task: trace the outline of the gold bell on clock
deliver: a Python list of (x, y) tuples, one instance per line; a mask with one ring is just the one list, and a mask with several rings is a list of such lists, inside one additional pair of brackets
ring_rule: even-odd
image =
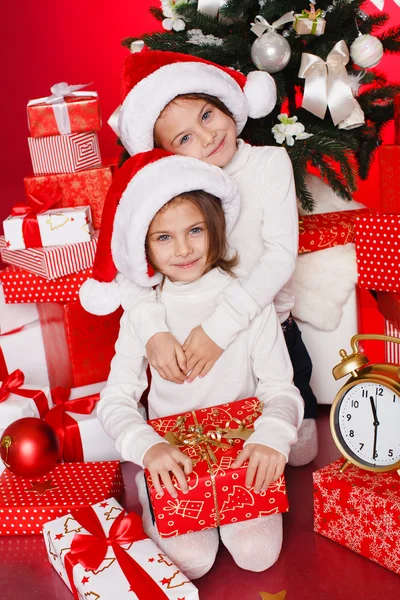
[(378, 472), (400, 469), (400, 365), (384, 363), (380, 364), (370, 364), (368, 358), (360, 351), (359, 342), (363, 340), (379, 340), (400, 344), (400, 339), (388, 336), (375, 334), (359, 334), (351, 338), (352, 353), (348, 355), (344, 349), (340, 350), (341, 362), (333, 368), (332, 373), (335, 379), (350, 376), (336, 395), (330, 412), (330, 427), (336, 445), (347, 460), (341, 469), (342, 471), (351, 463), (363, 469)]

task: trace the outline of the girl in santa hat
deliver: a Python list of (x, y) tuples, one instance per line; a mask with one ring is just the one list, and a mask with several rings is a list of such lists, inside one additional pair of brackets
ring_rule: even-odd
[[(126, 59), (122, 80), (122, 105), (119, 110), (118, 125), (119, 137), (131, 156), (158, 146), (175, 154), (194, 157), (221, 168), (237, 184), (242, 200), (242, 207), (238, 221), (229, 236), (229, 243), (239, 254), (240, 263), (235, 272), (238, 278), (220, 297), (214, 311), (189, 333), (183, 344), (179, 343), (167, 327), (164, 308), (149, 294), (139, 302), (136, 293), (125, 280), (120, 282), (125, 306), (135, 306), (132, 316), (151, 365), (167, 380), (180, 384), (194, 381), (197, 376), (204, 378), (235, 339), (269, 303), (273, 302), (283, 330), (294, 370), (294, 380), (305, 402), (305, 415), (298, 442), (292, 449), (289, 463), (296, 466), (309, 463), (317, 455), (316, 399), (310, 386), (312, 363), (301, 337), (299, 329), (290, 312), (294, 301), (290, 286), (290, 279), (294, 271), (298, 248), (298, 216), (291, 162), (284, 148), (270, 147), (254, 147), (237, 138), (245, 126), (248, 117), (259, 118), (268, 114), (276, 104), (275, 82), (268, 73), (259, 71), (244, 74), (192, 56), (175, 53), (145, 50), (131, 55)], [(88, 292), (89, 282), (81, 290), (81, 301), (87, 310), (101, 315), (106, 297), (102, 296), (102, 305), (92, 302)]]
[[(154, 150), (129, 158), (117, 175), (108, 197), (99, 240), (97, 273), (105, 281), (119, 273), (142, 289), (156, 287), (156, 301), (164, 307), (167, 326), (180, 345), (192, 330), (214, 313), (219, 298), (235, 281), (232, 271), (237, 262), (237, 255), (229, 249), (227, 238), (237, 222), (240, 207), (239, 196), (235, 183), (218, 168), (192, 158), (173, 155), (162, 150)], [(279, 321), (272, 302), (240, 332), (226, 349), (207, 376), (179, 386), (167, 381), (153, 368), (148, 400), (150, 419), (222, 404), (256, 395), (264, 405), (262, 415), (256, 420), (253, 432), (232, 467), (237, 469), (248, 459), (245, 485), (260, 494), (281, 475), (303, 417), (303, 402), (292, 380), (293, 372)], [(138, 409), (138, 403), (147, 385), (147, 355), (129, 310), (122, 315), (120, 331), (108, 381), (97, 407), (99, 419), (124, 459), (148, 468), (157, 493), (178, 496), (170, 476), (175, 477), (183, 493), (189, 492), (186, 477), (192, 470), (191, 459), (169, 443), (144, 420)], [(151, 518), (143, 474), (141, 470), (136, 479), (142, 506), (145, 531), (189, 578), (199, 578), (210, 569), (215, 559), (220, 538), (240, 567), (253, 571), (264, 571), (278, 559), (282, 542), (282, 515), (275, 514), (176, 537), (161, 540)]]

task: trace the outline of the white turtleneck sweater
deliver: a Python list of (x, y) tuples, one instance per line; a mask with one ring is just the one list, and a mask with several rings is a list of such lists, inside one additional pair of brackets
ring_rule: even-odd
[[(267, 305), (273, 302), (281, 324), (288, 318), (294, 299), (291, 293), (289, 281), (294, 271), (298, 247), (298, 215), (291, 162), (284, 148), (270, 147), (254, 147), (238, 139), (238, 151), (224, 170), (236, 183), (241, 197), (241, 211), (237, 222), (228, 239), (230, 247), (238, 253), (240, 262), (234, 273), (239, 277), (222, 293), (212, 314), (201, 322), (204, 331), (221, 348), (226, 349), (232, 342)], [(137, 334), (144, 345), (155, 333), (168, 331), (164, 307), (156, 301), (155, 294), (149, 291), (138, 299), (129, 283), (125, 280), (122, 287), (124, 309), (134, 308), (132, 316)]]
[[(163, 417), (255, 396), (265, 404), (263, 412), (255, 424), (255, 431), (246, 443), (260, 443), (271, 447), (283, 453), (287, 459), (290, 447), (297, 439), (297, 430), (303, 418), (303, 402), (297, 389), (292, 382), (292, 368), (279, 322), (272, 303), (244, 330), (240, 332), (214, 365), (207, 377), (179, 385), (163, 380), (153, 368), (149, 398), (149, 418)], [(107, 434), (115, 440), (116, 447), (124, 459), (142, 465), (144, 455), (149, 448), (163, 440), (142, 417), (137, 406), (143, 392), (147, 386), (145, 349), (136, 332), (129, 312), (125, 312), (121, 320), (120, 331), (107, 385), (102, 392), (97, 410), (100, 421)], [(190, 284), (173, 283), (166, 279), (163, 289), (159, 292), (159, 301), (165, 306), (167, 327), (180, 343), (184, 341), (192, 329), (214, 312), (217, 300), (232, 283), (233, 278), (217, 269), (213, 269), (198, 280)]]

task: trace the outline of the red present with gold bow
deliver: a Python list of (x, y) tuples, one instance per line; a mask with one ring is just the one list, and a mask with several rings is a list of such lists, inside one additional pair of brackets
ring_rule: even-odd
[(24, 182), (25, 192), (28, 197), (30, 195), (42, 201), (50, 196), (58, 196), (58, 201), (54, 204), (54, 208), (61, 208), (79, 206), (91, 206), (92, 220), (94, 229), (100, 229), (102, 212), (107, 193), (112, 181), (113, 170), (116, 166), (112, 164), (75, 173), (51, 174), (25, 177)]
[(161, 550), (148, 538), (143, 529), (141, 517), (134, 513), (126, 513), (113, 497), (105, 501), (83, 509), (78, 508), (46, 524), (43, 533), (50, 562), (73, 593), (76, 600), (80, 598), (100, 598), (104, 600), (124, 600), (129, 598), (141, 600), (198, 600), (198, 590)]
[(55, 431), (59, 440), (61, 456), (64, 462), (91, 462), (107, 460), (119, 460), (120, 456), (114, 448), (114, 441), (106, 434), (97, 417), (96, 406), (99, 399), (99, 393), (77, 398), (71, 398), (71, 389), (56, 387), (51, 391), (53, 406), (45, 416), (44, 419)]
[(255, 421), (262, 413), (262, 405), (257, 398), (250, 398), (234, 402), (179, 415), (150, 420), (149, 424), (162, 436), (190, 457), (193, 463), (193, 472), (188, 476), (189, 494), (183, 494), (175, 482), (179, 496), (174, 500), (166, 490), (162, 498), (157, 494), (147, 470), (146, 475), (150, 498), (158, 530), (161, 537), (168, 537), (211, 528), (226, 524), (288, 511), (288, 500), (283, 476), (271, 484), (267, 491), (255, 494), (253, 488), (247, 489), (245, 483), (247, 464), (235, 470), (230, 467), (243, 447), (244, 442), (252, 433)]
[(121, 498), (124, 489), (120, 464), (117, 460), (108, 462), (76, 463), (59, 464), (46, 475), (33, 479), (27, 479), (16, 476), (6, 469), (0, 476), (0, 535), (41, 535), (44, 524), (58, 516), (64, 515), (75, 507), (88, 506), (93, 503), (102, 501), (111, 496)]
[(354, 210), (317, 214), (306, 215), (299, 217), (299, 254), (317, 251), (333, 247), (339, 245), (343, 245), (354, 242), (354, 227), (355, 223), (359, 217), (370, 211), (367, 209)]
[(314, 530), (334, 541), (372, 560), (400, 575), (400, 478), (397, 472), (377, 473), (367, 471), (351, 465), (341, 474), (339, 470), (345, 459), (338, 460), (313, 473), (314, 489)]
[(21, 370), (14, 370), (0, 385), (0, 430), (5, 429), (8, 425), (21, 418), (26, 417), (39, 417), (44, 418), (52, 404), (50, 397), (50, 392), (49, 388), (45, 386), (41, 387), (33, 385), (25, 384), (25, 376)]

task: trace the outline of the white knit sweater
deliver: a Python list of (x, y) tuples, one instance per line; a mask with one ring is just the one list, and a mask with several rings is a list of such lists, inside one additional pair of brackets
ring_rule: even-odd
[[(239, 254), (240, 263), (235, 272), (239, 278), (220, 296), (215, 311), (200, 323), (209, 337), (222, 348), (226, 349), (240, 331), (244, 330), (249, 324), (272, 301), (281, 323), (287, 319), (294, 302), (288, 283), (294, 271), (298, 246), (298, 216), (292, 167), (285, 149), (273, 147), (253, 147), (238, 139), (238, 149), (232, 160), (223, 170), (235, 181), (241, 196), (241, 209), (239, 219), (228, 239), (230, 247)], [(144, 345), (157, 332), (168, 331), (163, 306), (156, 301), (155, 294), (148, 290), (146, 297), (141, 296), (140, 302), (132, 295), (133, 301), (128, 300), (132, 289), (125, 281), (126, 292), (123, 291), (124, 308), (136, 308), (132, 314), (137, 334)]]
[[(260, 316), (256, 317), (248, 328), (240, 333), (215, 364), (207, 377), (179, 385), (164, 380), (152, 368), (152, 381), (148, 399), (150, 418), (162, 417), (221, 404), (256, 395), (265, 405), (263, 413), (256, 422), (254, 432), (247, 443), (260, 443), (274, 448), (288, 457), (290, 446), (297, 438), (297, 430), (301, 423), (303, 415), (303, 402), (298, 391), (292, 383), (292, 369), (281, 329), (273, 305), (268, 305)], [(126, 311), (121, 320), (121, 327), (107, 385), (102, 392), (98, 407), (98, 416), (107, 434), (115, 440), (116, 447), (124, 459), (142, 465), (143, 456), (150, 447), (164, 440), (143, 419), (136, 407), (147, 385), (145, 349), (137, 335), (130, 314)], [(174, 283), (166, 280), (159, 299), (165, 307), (167, 326), (179, 342), (183, 343), (191, 330), (215, 311), (217, 297), (232, 284), (232, 278), (217, 269), (213, 269), (197, 281), (188, 284)]]

